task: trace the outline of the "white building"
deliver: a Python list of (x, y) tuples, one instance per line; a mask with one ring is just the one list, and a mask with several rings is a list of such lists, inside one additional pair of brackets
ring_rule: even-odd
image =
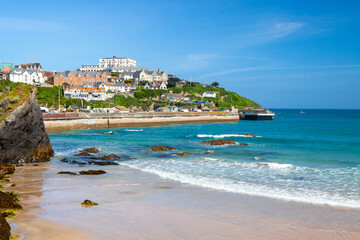
[(166, 84), (164, 83), (166, 82), (160, 81), (149, 81), (149, 83), (148, 81), (144, 87), (146, 89), (159, 89), (166, 90), (167, 88)]
[(10, 80), (14, 82), (19, 82), (28, 84), (33, 85), (39, 85), (44, 83), (45, 82), (43, 74), (39, 72), (36, 70), (26, 70), (22, 68), (14, 68), (10, 73)]
[(107, 98), (106, 92), (105, 88), (84, 87), (74, 87), (72, 88), (66, 88), (64, 91), (64, 96), (67, 98), (83, 99), (87, 101), (93, 101), (106, 100)]
[(168, 76), (166, 72), (158, 70), (159, 71), (151, 70), (142, 70), (140, 71), (136, 71), (133, 76), (137, 82), (146, 81), (163, 81), (167, 82), (168, 80)]
[(135, 67), (136, 65), (136, 61), (132, 59), (128, 58), (118, 58), (115, 56), (112, 57), (114, 58), (105, 58), (99, 59), (99, 67), (102, 68), (120, 67)]
[(134, 72), (126, 71), (122, 72), (119, 74), (119, 77), (120, 79), (125, 81), (126, 80), (134, 79)]
[(205, 97), (216, 98), (216, 92), (212, 91), (205, 91), (202, 96), (204, 98)]

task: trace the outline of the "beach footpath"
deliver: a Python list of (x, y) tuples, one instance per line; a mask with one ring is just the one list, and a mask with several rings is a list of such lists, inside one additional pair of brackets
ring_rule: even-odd
[(115, 113), (76, 113), (44, 113), (43, 116), (46, 132), (51, 133), (77, 129), (100, 128), (126, 127), (151, 126), (171, 124), (180, 124), (203, 123), (237, 121), (239, 120), (239, 116), (237, 112), (190, 112), (186, 113), (174, 112), (137, 112)]

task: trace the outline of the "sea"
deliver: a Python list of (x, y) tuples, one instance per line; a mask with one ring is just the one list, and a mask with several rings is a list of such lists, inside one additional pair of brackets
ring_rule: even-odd
[[(102, 167), (101, 169), (111, 168), (112, 183), (121, 178), (121, 174), (116, 175), (117, 168), (131, 168), (159, 176), (164, 179), (215, 190), (282, 200), (360, 209), (360, 110), (271, 109), (276, 115), (275, 121), (245, 121), (218, 123), (168, 125), (153, 127), (119, 128), (74, 130), (49, 135), (55, 154), (52, 160), (59, 168), (66, 169), (69, 164), (62, 162), (64, 158), (85, 162), (89, 159), (74, 156), (79, 150), (94, 146), (102, 151), (98, 155), (112, 153), (121, 156), (121, 160), (115, 160), (119, 165)], [(209, 146), (201, 144), (202, 141), (216, 140), (217, 139), (235, 139), (236, 145)], [(153, 145), (162, 145), (176, 148), (177, 150), (158, 152), (149, 151)], [(191, 152), (191, 155), (177, 156), (172, 153)], [(104, 135), (98, 134), (112, 131), (114, 135)], [(242, 133), (250, 133), (256, 135), (254, 138)], [(247, 142), (247, 146), (240, 144)]]

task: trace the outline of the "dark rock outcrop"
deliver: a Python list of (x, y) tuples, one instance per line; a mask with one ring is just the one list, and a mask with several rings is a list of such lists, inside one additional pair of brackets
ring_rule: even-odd
[(0, 161), (4, 163), (17, 163), (22, 160), (25, 162), (34, 162), (49, 161), (53, 154), (54, 153), (44, 126), (43, 117), (36, 97), (37, 91), (35, 87), (24, 85), (20, 85), (11, 92), (4, 95), (19, 96), (20, 101), (11, 111), (6, 113), (5, 118), (0, 123)]
[[(87, 148), (85, 149), (80, 150), (80, 152), (79, 153), (74, 155), (75, 156), (93, 156), (92, 154), (96, 153), (98, 153), (101, 151), (95, 148)], [(89, 153), (93, 153), (91, 154)]]
[(161, 151), (174, 150), (178, 150), (175, 148), (165, 146), (157, 145), (155, 147), (154, 145), (151, 149), (151, 151)]
[(73, 175), (77, 175), (77, 173), (68, 171), (61, 171), (56, 174), (66, 174)]
[(79, 174), (84, 175), (98, 175), (107, 173), (103, 170), (89, 170), (85, 171), (80, 171)]
[(240, 146), (248, 146), (250, 144), (246, 143), (239, 143)]
[(15, 171), (15, 165), (6, 163), (0, 163), (0, 179), (4, 178), (6, 174), (13, 174)]
[(105, 155), (99, 159), (103, 160), (109, 160), (120, 159), (122, 158), (114, 154), (107, 154), (109, 155)]
[(101, 166), (110, 165), (119, 165), (119, 164), (115, 162), (105, 161), (90, 161), (87, 163)]
[(227, 144), (230, 145), (234, 145), (235, 143), (234, 139), (220, 139), (220, 140), (204, 141), (200, 144), (207, 145), (223, 145)]
[(207, 151), (205, 152), (201, 153), (203, 154), (213, 154), (213, 152), (211, 151)]
[(182, 152), (180, 153), (174, 153), (174, 155), (181, 156), (190, 155), (193, 153), (187, 152)]
[(258, 137), (256, 135), (249, 133), (242, 133), (241, 135), (253, 137)]
[(96, 153), (100, 152), (100, 150), (95, 148), (87, 148), (80, 151), (83, 152), (92, 153)]
[(82, 204), (81, 202), (81, 206), (85, 207), (89, 207), (98, 205), (99, 204), (90, 200), (86, 199)]
[(3, 216), (0, 216), (0, 240), (9, 240), (11, 235), (11, 228), (10, 226)]

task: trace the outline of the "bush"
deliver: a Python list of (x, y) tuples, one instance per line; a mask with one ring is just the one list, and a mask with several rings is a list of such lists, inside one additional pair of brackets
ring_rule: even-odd
[(3, 109), (7, 110), (11, 101), (9, 97), (5, 97), (4, 99), (0, 100), (0, 107)]

